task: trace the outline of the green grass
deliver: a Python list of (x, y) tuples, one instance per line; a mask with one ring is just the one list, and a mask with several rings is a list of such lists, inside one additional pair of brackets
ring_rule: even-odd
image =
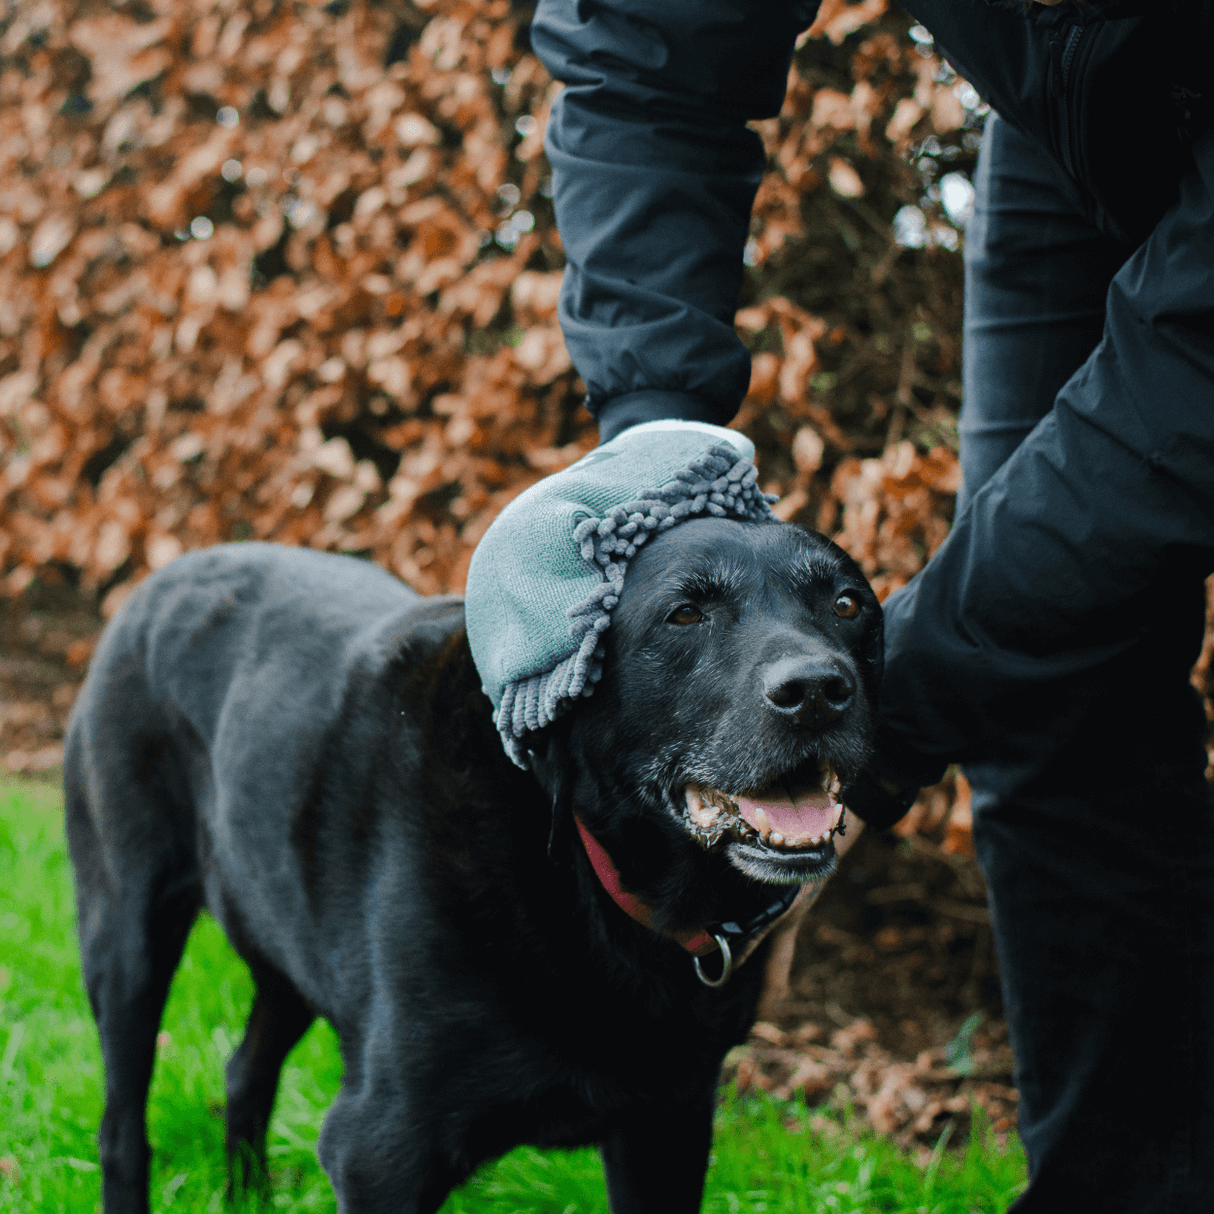
[[(63, 841), (61, 799), (53, 784), (0, 779), (0, 1214), (93, 1211), (99, 1204), (100, 1181), (95, 1135), (102, 1108), (102, 1070), (96, 1034), (80, 981), (70, 869)], [(964, 1152), (938, 1151), (926, 1170), (888, 1142), (794, 1104), (726, 1097), (721, 1107), (704, 1208), (712, 1214), (895, 1212), (962, 1214), (1003, 1210), (1023, 1185), (1025, 1164), (1018, 1145), (1001, 1152), (979, 1128)], [(151, 1188), (153, 1210), (218, 1211), (225, 1209), (222, 1106), (223, 1063), (240, 1036), (252, 993), (250, 978), (214, 923), (205, 916), (196, 925), (170, 995), (149, 1105), (149, 1134), (155, 1148)], [(294, 1050), (285, 1067), (268, 1148), (275, 1190), (265, 1210), (334, 1211), (336, 1202), (315, 1157), (316, 1138), (342, 1074), (334, 1035), (328, 1024), (317, 1023)], [(607, 1210), (599, 1156), (592, 1150), (545, 1153), (522, 1147), (479, 1173), (447, 1202), (443, 1214), (585, 1214)]]

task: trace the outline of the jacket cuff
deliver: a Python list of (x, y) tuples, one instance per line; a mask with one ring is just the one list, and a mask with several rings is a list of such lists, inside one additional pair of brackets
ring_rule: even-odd
[(692, 394), (660, 390), (643, 390), (614, 397), (594, 406), (587, 402), (587, 406), (598, 422), (600, 434), (600, 443), (606, 443), (625, 430), (645, 422), (660, 420), (677, 420), (703, 422), (721, 426), (727, 425), (734, 415)]

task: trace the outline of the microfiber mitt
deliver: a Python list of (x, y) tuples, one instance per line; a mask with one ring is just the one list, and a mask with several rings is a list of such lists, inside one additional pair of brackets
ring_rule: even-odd
[(631, 557), (647, 539), (686, 519), (706, 515), (760, 522), (772, 519), (768, 497), (757, 488), (753, 444), (737, 432), (699, 422), (657, 421), (631, 427), (565, 470), (535, 484), (508, 505), (489, 528), (473, 554), (466, 586), (466, 623), (472, 654), (508, 754), (520, 767), (528, 766), (520, 740), (558, 718), (581, 696), (590, 695), (602, 672), (603, 640)]

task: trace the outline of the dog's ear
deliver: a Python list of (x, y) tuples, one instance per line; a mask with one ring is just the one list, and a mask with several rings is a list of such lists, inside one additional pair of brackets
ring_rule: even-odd
[(560, 864), (567, 851), (565, 844), (569, 834), (574, 783), (568, 721), (560, 721), (548, 728), (539, 746), (531, 751), (531, 765), (533, 771), (549, 795), (551, 804), (551, 819), (547, 850), (548, 857), (555, 864)]

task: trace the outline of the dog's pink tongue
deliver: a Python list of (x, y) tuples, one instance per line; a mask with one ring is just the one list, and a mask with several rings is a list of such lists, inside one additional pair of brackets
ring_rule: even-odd
[(767, 829), (778, 832), (787, 838), (803, 836), (814, 838), (831, 829), (837, 817), (837, 806), (831, 806), (827, 792), (819, 788), (809, 791), (796, 793), (795, 799), (782, 791), (769, 790), (757, 797), (742, 796), (738, 800), (739, 813), (744, 820), (761, 832)]

